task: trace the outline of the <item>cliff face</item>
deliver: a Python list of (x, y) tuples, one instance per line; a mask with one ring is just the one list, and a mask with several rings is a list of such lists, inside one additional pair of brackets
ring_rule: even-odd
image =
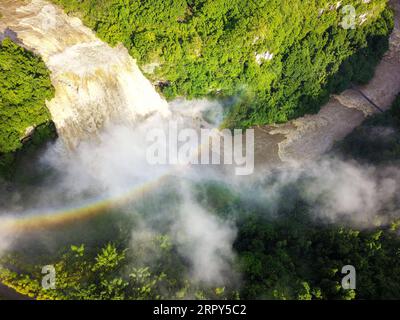
[[(341, 95), (333, 96), (327, 104), (323, 106), (318, 114), (305, 116), (282, 125), (273, 125), (256, 128), (256, 159), (258, 163), (268, 163), (272, 157), (275, 162), (279, 161), (287, 162), (311, 160), (316, 158), (331, 148), (335, 142), (344, 138), (356, 127), (360, 125), (368, 115), (387, 110), (393, 102), (396, 96), (400, 91), (400, 1), (393, 0), (389, 3), (395, 11), (395, 26), (390, 38), (390, 48), (376, 69), (374, 77), (367, 85), (355, 87), (345, 91)], [(278, 146), (274, 150), (270, 149), (271, 140)], [(271, 156), (271, 152), (275, 152), (277, 156)]]
[(163, 114), (169, 114), (167, 102), (160, 97), (152, 85), (142, 74), (135, 62), (124, 47), (120, 46), (113, 48), (98, 39), (91, 30), (83, 26), (79, 19), (67, 16), (63, 11), (47, 2), (40, 0), (34, 0), (27, 3), (11, 0), (1, 0), (0, 7), (3, 17), (0, 21), (0, 29), (3, 37), (7, 36), (41, 56), (51, 72), (52, 83), (56, 90), (55, 98), (46, 102), (60, 135), (66, 143), (73, 147), (82, 139), (95, 136), (99, 129), (111, 122), (131, 123), (157, 112)]
[[(155, 113), (170, 114), (167, 102), (160, 97), (151, 84), (142, 74), (135, 62), (124, 47), (120, 46), (113, 48), (98, 39), (91, 30), (83, 26), (79, 19), (67, 16), (63, 11), (43, 0), (34, 0), (27, 3), (11, 0), (1, 0), (0, 7), (3, 17), (0, 21), (0, 29), (5, 34), (41, 56), (52, 73), (52, 81), (56, 91), (56, 97), (47, 104), (60, 135), (69, 144), (73, 146), (86, 137), (92, 137), (106, 124), (112, 122), (126, 122), (131, 123)], [(318, 114), (305, 116), (282, 125), (270, 125), (256, 128), (256, 163), (287, 162), (313, 159), (330, 149), (335, 141), (342, 139), (364, 120), (366, 116), (389, 108), (395, 96), (400, 90), (400, 31), (399, 27), (400, 5), (398, 1), (394, 0), (390, 2), (396, 12), (395, 27), (390, 39), (390, 49), (377, 68), (374, 78), (368, 85), (347, 90), (339, 96), (333, 96)]]

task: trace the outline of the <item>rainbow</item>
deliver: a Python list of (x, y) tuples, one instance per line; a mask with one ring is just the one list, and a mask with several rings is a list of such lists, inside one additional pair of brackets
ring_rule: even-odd
[(33, 213), (20, 216), (12, 216), (0, 217), (0, 235), (10, 233), (27, 230), (32, 231), (45, 228), (56, 228), (61, 226), (70, 224), (77, 221), (87, 220), (106, 213), (112, 209), (135, 201), (159, 187), (171, 176), (171, 172), (155, 179), (136, 186), (123, 194), (117, 197), (106, 199), (101, 198), (93, 199), (78, 207), (55, 211), (42, 213)]
[[(160, 176), (155, 179), (137, 185), (128, 191), (118, 197), (105, 199), (101, 198), (97, 199), (92, 199), (84, 204), (77, 207), (54, 211), (41, 213), (36, 212), (19, 216), (10, 216), (0, 217), (0, 236), (23, 231), (33, 231), (37, 230), (55, 228), (70, 224), (77, 221), (88, 220), (108, 212), (112, 209), (135, 201), (159, 187), (170, 177), (174, 175), (177, 171), (182, 171), (182, 167), (174, 168), (165, 174)], [(194, 153), (192, 157), (198, 157), (206, 144), (201, 144)], [(185, 167), (190, 169), (190, 164)]]

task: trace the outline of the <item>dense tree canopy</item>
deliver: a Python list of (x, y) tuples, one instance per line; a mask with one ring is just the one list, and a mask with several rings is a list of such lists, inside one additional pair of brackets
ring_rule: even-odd
[[(327, 0), (261, 0), (257, 1), (229, 0), (80, 0), (53, 0), (65, 7), (67, 11), (80, 15), (88, 26), (94, 29), (101, 38), (112, 44), (122, 42), (139, 62), (142, 68), (160, 87), (167, 97), (172, 98), (177, 96), (196, 97), (208, 95), (231, 96), (239, 97), (238, 102), (230, 111), (225, 125), (229, 127), (240, 127), (286, 120), (316, 110), (331, 92), (343, 89), (352, 81), (366, 82), (373, 74), (374, 66), (387, 47), (387, 37), (392, 27), (391, 11), (385, 10), (386, 0), (365, 2), (353, 0), (334, 2)], [(344, 29), (341, 24), (348, 21), (348, 11), (341, 11), (349, 4), (355, 7), (355, 28)]]
[[(398, 236), (400, 221), (394, 220), (380, 227), (358, 228), (345, 224), (325, 222), (315, 218), (312, 213), (313, 204), (300, 197), (302, 184), (290, 185), (290, 205), (280, 207), (276, 214), (270, 215), (265, 204), (258, 204), (243, 198), (227, 186), (215, 181), (198, 184), (195, 192), (197, 201), (218, 217), (234, 221), (238, 233), (233, 246), (236, 256), (233, 267), (240, 275), (240, 283), (233, 281), (221, 286), (194, 282), (190, 277), (190, 267), (169, 236), (163, 231), (174, 217), (164, 217), (165, 221), (159, 222), (151, 235), (132, 245), (130, 237), (133, 224), (126, 214), (118, 217), (119, 223), (110, 233), (110, 238), (104, 240), (103, 248), (98, 249), (99, 243), (88, 245), (73, 245), (54, 256), (35, 256), (36, 265), (18, 255), (4, 256), (1, 260), (3, 266), (14, 266), (10, 268), (0, 268), (0, 280), (25, 294), (43, 299), (178, 299), (190, 298), (207, 299), (398, 299), (400, 295), (400, 240)], [(398, 116), (400, 95), (390, 111), (370, 118), (347, 138), (336, 146), (334, 152), (338, 156), (376, 165), (387, 163), (398, 164), (400, 160), (400, 124)], [(372, 138), (354, 148), (354, 142), (373, 134), (377, 128), (392, 128), (384, 154), (379, 143), (368, 143)], [(45, 264), (53, 264), (57, 272), (57, 290), (44, 290), (41, 286), (41, 267)], [(355, 266), (357, 271), (357, 290), (344, 290), (341, 285), (342, 278), (341, 267), (349, 264)], [(168, 192), (161, 200), (164, 206), (175, 204)], [(111, 214), (103, 223), (106, 231), (113, 226)], [(152, 196), (152, 204), (158, 196)]]
[(45, 104), (45, 99), (51, 99), (54, 94), (49, 72), (42, 60), (30, 52), (13, 43), (10, 39), (6, 38), (0, 44), (0, 176), (8, 176), (11, 171), (15, 156), (15, 152), (21, 149), (24, 143), (29, 139), (30, 144), (39, 145), (49, 137), (54, 136), (55, 132), (54, 126), (51, 120), (50, 114)]
[(50, 79), (48, 70), (41, 59), (15, 44), (10, 39), (5, 39), (0, 45), (0, 153), (6, 153), (15, 151), (22, 146), (22, 140), (27, 134), (27, 129), (39, 126), (46, 123), (50, 120), (50, 115), (48, 110), (45, 105), (45, 100), (51, 98), (53, 94), (53, 89)]
[[(247, 126), (285, 120), (316, 109), (329, 94), (343, 89), (352, 81), (366, 83), (373, 73), (373, 67), (387, 47), (387, 36), (392, 26), (390, 11), (385, 9), (385, 0), (366, 2), (351, 0), (341, 1), (340, 6), (327, 0), (262, 0), (258, 1), (226, 0), (53, 0), (65, 6), (66, 10), (77, 14), (104, 39), (113, 44), (122, 42), (154, 81), (160, 81), (160, 87), (168, 97), (182, 96), (195, 97), (207, 95), (236, 96), (238, 101), (226, 120), (226, 126)], [(103, 243), (87, 244), (71, 243), (58, 254), (27, 256), (11, 252), (1, 257), (0, 280), (24, 294), (41, 299), (132, 299), (203, 298), (337, 299), (400, 298), (400, 242), (398, 235), (399, 221), (385, 226), (363, 229), (317, 221), (311, 215), (311, 204), (300, 198), (273, 216), (265, 214), (265, 208), (248, 201), (223, 184), (211, 182), (196, 186), (196, 200), (217, 217), (229, 218), (234, 221), (238, 234), (234, 244), (236, 256), (233, 267), (241, 276), (241, 283), (227, 283), (224, 287), (191, 282), (188, 263), (163, 230), (173, 218), (166, 218), (143, 243), (130, 244), (133, 221), (120, 221), (116, 228), (105, 219), (105, 229), (116, 231)], [(40, 59), (6, 39), (0, 46), (0, 154), (19, 149), (27, 128), (49, 122), (49, 115), (43, 100), (51, 98), (52, 90), (48, 72)], [(343, 157), (374, 164), (400, 160), (399, 136), (400, 120), (399, 97), (390, 112), (371, 118), (334, 149)], [(347, 264), (357, 265), (358, 290), (344, 290), (341, 286), (341, 267)], [(53, 264), (57, 273), (56, 290), (44, 290), (41, 285), (43, 264)], [(357, 12), (355, 29), (344, 29), (338, 25), (343, 18), (341, 9), (345, 4), (353, 4)], [(390, 126), (394, 131), (384, 144), (366, 139), (375, 126)], [(136, 214), (133, 208), (130, 215), (117, 216), (121, 220)], [(166, 207), (173, 197), (160, 200)], [(294, 185), (292, 192), (298, 191), (302, 187)], [(94, 229), (100, 228), (101, 223), (96, 221)]]

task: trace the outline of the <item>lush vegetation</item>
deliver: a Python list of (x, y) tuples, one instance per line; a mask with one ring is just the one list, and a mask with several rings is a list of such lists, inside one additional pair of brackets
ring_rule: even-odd
[[(101, 38), (112, 44), (122, 42), (152, 80), (157, 83), (168, 98), (179, 96), (198, 97), (207, 95), (232, 96), (237, 98), (237, 104), (231, 109), (224, 125), (230, 127), (242, 127), (273, 122), (281, 122), (318, 109), (331, 92), (339, 91), (347, 87), (351, 81), (366, 82), (373, 74), (374, 67), (387, 47), (387, 37), (392, 27), (392, 13), (385, 8), (386, 0), (365, 2), (353, 0), (334, 2), (327, 0), (261, 0), (257, 1), (229, 0), (79, 0), (54, 0), (55, 3), (62, 4), (67, 11), (80, 16), (88, 26), (95, 30)], [(349, 18), (341, 10), (347, 4), (354, 5), (356, 12), (355, 29), (345, 29), (340, 25)]]
[[(234, 221), (238, 232), (234, 245), (236, 255), (231, 276), (235, 279), (235, 271), (241, 275), (239, 282), (229, 281), (223, 285), (209, 285), (193, 282), (190, 277), (189, 264), (179, 252), (167, 232), (169, 223), (174, 220), (174, 216), (156, 214), (157, 226), (152, 233), (133, 245), (130, 239), (132, 227), (136, 224), (125, 215), (117, 216), (118, 224), (114, 230), (112, 220), (103, 221), (104, 229), (111, 234), (104, 239), (102, 250), (97, 250), (99, 243), (84, 245), (74, 245), (62, 251), (60, 255), (49, 256), (45, 254), (33, 263), (18, 255), (11, 254), (2, 258), (1, 281), (27, 295), (41, 299), (165, 299), (169, 298), (230, 299), (398, 299), (400, 295), (400, 240), (398, 236), (400, 221), (396, 220), (384, 226), (359, 229), (345, 225), (327, 223), (316, 219), (311, 213), (313, 205), (302, 198), (301, 183), (287, 186), (290, 203), (280, 207), (278, 214), (268, 214), (268, 205), (244, 198), (221, 183), (211, 182), (198, 185), (194, 188), (197, 201), (220, 218)], [(387, 164), (398, 164), (400, 160), (400, 94), (390, 111), (372, 117), (336, 146), (334, 152), (336, 156), (376, 165)], [(349, 264), (355, 266), (357, 271), (357, 290), (344, 290), (341, 285), (341, 267)], [(41, 267), (45, 264), (53, 264), (57, 272), (56, 290), (43, 290), (41, 286)], [(164, 206), (176, 207), (174, 192), (170, 190), (159, 199), (160, 195), (152, 195), (150, 210), (156, 210), (158, 201)], [(133, 220), (139, 217), (133, 213), (144, 208), (142, 204), (132, 210)], [(382, 137), (376, 132), (384, 132), (385, 144), (381, 147)], [(154, 219), (153, 215), (145, 214), (141, 219)], [(84, 226), (85, 232), (90, 229)]]
[[(41, 282), (43, 276), (41, 272), (43, 264), (31, 265), (21, 262), (14, 256), (2, 258), (4, 265), (0, 270), (0, 280), (23, 294), (40, 299), (183, 299), (187, 298), (206, 299), (260, 299), (391, 299), (400, 297), (399, 277), (400, 265), (399, 261), (400, 245), (398, 234), (399, 223), (394, 223), (389, 227), (362, 231), (344, 227), (317, 223), (308, 216), (307, 204), (297, 203), (294, 210), (280, 213), (279, 218), (272, 219), (266, 218), (265, 213), (254, 209), (246, 211), (238, 199), (218, 185), (208, 185), (203, 195), (214, 201), (214, 209), (217, 214), (225, 214), (235, 206), (235, 214), (241, 214), (236, 224), (239, 231), (234, 247), (238, 256), (236, 266), (242, 277), (240, 286), (230, 285), (212, 287), (194, 284), (188, 276), (188, 268), (183, 258), (178, 254), (167, 235), (160, 234), (133, 248), (108, 244), (96, 253), (96, 246), (86, 250), (85, 245), (74, 245), (59, 258), (52, 257), (44, 259), (55, 266), (56, 274), (56, 290), (43, 290)], [(357, 267), (357, 290), (344, 290), (341, 285), (341, 268), (348, 263)], [(147, 265), (143, 262), (153, 253), (157, 258)], [(219, 195), (232, 202), (221, 202)]]
[[(111, 43), (123, 42), (168, 97), (216, 95), (237, 97), (237, 102), (226, 121), (226, 126), (247, 126), (285, 120), (316, 109), (330, 93), (342, 90), (352, 82), (366, 82), (373, 75), (373, 68), (387, 47), (387, 36), (392, 26), (390, 11), (385, 9), (385, 0), (365, 4), (350, 0), (341, 2), (355, 4), (358, 20), (363, 13), (371, 13), (366, 22), (361, 25), (359, 19), (356, 29), (345, 30), (338, 25), (342, 18), (340, 9), (324, 0), (307, 1), (293, 0), (248, 1), (204, 0), (137, 1), (133, 0), (53, 0), (72, 12), (82, 15), (85, 22)], [(240, 281), (228, 281), (223, 286), (192, 281), (190, 274), (190, 264), (181, 254), (166, 231), (174, 215), (164, 217), (142, 242), (130, 243), (138, 207), (130, 208), (133, 222), (123, 214), (116, 228), (107, 220), (105, 230), (114, 230), (101, 242), (69, 245), (56, 255), (11, 253), (1, 257), (0, 280), (23, 294), (40, 299), (165, 299), (169, 298), (234, 299), (268, 298), (273, 299), (368, 299), (400, 297), (400, 246), (398, 221), (383, 227), (360, 230), (346, 226), (317, 221), (311, 216), (312, 205), (299, 196), (301, 185), (290, 185), (291, 203), (272, 216), (267, 214), (267, 205), (256, 204), (222, 184), (211, 182), (194, 186), (197, 201), (218, 217), (234, 221), (238, 234), (234, 243), (235, 259), (231, 278), (240, 273)], [(48, 72), (40, 59), (6, 39), (0, 46), (0, 154), (0, 164), (13, 161), (13, 152), (21, 148), (28, 127), (36, 127), (37, 139), (33, 136), (30, 141), (37, 145), (55, 131), (47, 127), (50, 117), (43, 103), (53, 95)], [(400, 97), (391, 111), (369, 119), (344, 141), (335, 147), (335, 154), (364, 163), (382, 164), (400, 161)], [(341, 267), (348, 264), (357, 266), (357, 290), (344, 290), (341, 286)], [(41, 267), (46, 264), (54, 265), (57, 277), (56, 290), (43, 290)], [(156, 195), (149, 201), (154, 215), (157, 201), (174, 208), (174, 195)], [(255, 53), (273, 53), (273, 59), (257, 63)], [(390, 127), (390, 135), (375, 136), (377, 127)], [(150, 63), (155, 63), (154, 73), (150, 73)], [(88, 228), (80, 231), (79, 235), (91, 232)], [(101, 229), (97, 221), (92, 229)], [(146, 219), (155, 219), (149, 214)]]
[(8, 37), (0, 43), (0, 175), (7, 175), (11, 171), (13, 163), (15, 159), (15, 152), (22, 149), (25, 143), (29, 142), (29, 146), (35, 145), (39, 145), (44, 141), (55, 134), (54, 125), (52, 124), (50, 114), (45, 105), (45, 100), (52, 98), (54, 92), (50, 79), (49, 72), (42, 60), (38, 57), (14, 43)]

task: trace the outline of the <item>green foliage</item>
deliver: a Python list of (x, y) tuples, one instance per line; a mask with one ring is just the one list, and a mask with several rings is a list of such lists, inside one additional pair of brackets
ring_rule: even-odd
[[(161, 90), (170, 98), (181, 95), (192, 97), (207, 95), (240, 95), (226, 122), (226, 126), (247, 126), (288, 119), (316, 109), (331, 93), (341, 91), (352, 82), (366, 83), (373, 73), (373, 68), (387, 47), (387, 35), (392, 27), (391, 14), (381, 0), (355, 6), (358, 13), (372, 12), (369, 21), (353, 30), (343, 30), (337, 26), (341, 18), (340, 10), (330, 9), (327, 0), (304, 1), (296, 0), (229, 1), (225, 0), (170, 0), (166, 1), (134, 0), (83, 0), (79, 1), (53, 0), (64, 5), (68, 11), (77, 13), (104, 39), (113, 44), (123, 42), (143, 67), (150, 62), (160, 64), (149, 77), (162, 82)], [(205, 183), (198, 187), (197, 201), (215, 215), (235, 221), (238, 233), (234, 246), (237, 258), (234, 266), (241, 276), (240, 286), (229, 283), (225, 287), (192, 283), (188, 263), (168, 236), (157, 230), (142, 243), (135, 242), (135, 248), (110, 243), (99, 249), (83, 245), (73, 245), (62, 255), (48, 258), (45, 263), (55, 265), (57, 277), (56, 290), (44, 290), (40, 284), (42, 277), (40, 265), (28, 265), (15, 258), (4, 257), (1, 265), (17, 266), (18, 274), (4, 267), (0, 269), (0, 280), (24, 294), (40, 299), (166, 299), (171, 298), (224, 299), (228, 298), (259, 299), (379, 299), (400, 297), (400, 241), (397, 234), (400, 223), (397, 219), (389, 227), (360, 230), (317, 222), (312, 217), (309, 204), (299, 200), (273, 217), (267, 215), (265, 205), (243, 199), (227, 187), (214, 183)], [(1, 46), (0, 67), (10, 73), (10, 65), (16, 64), (16, 75), (0, 76), (6, 85), (1, 87), (2, 113), (16, 110), (17, 117), (6, 117), (7, 124), (2, 132), (12, 132), (3, 143), (10, 152), (19, 147), (26, 128), (48, 120), (40, 110), (27, 121), (18, 119), (32, 114), (26, 110), (43, 105), (51, 86), (45, 68), (37, 58), (6, 40)], [(391, 112), (370, 119), (340, 147), (344, 155), (368, 162), (394, 161), (400, 154), (398, 132), (389, 140), (390, 144), (372, 143), (366, 138), (377, 125), (389, 125), (398, 130), (400, 102), (398, 97)], [(341, 266), (353, 264), (357, 270), (357, 291), (341, 288)], [(255, 60), (255, 53), (274, 52), (274, 58), (259, 65)], [(0, 163), (12, 163), (14, 155), (6, 152), (0, 159)], [(324, 14), (317, 16), (320, 8), (325, 8)], [(357, 2), (349, 0), (342, 5)]]
[[(304, 1), (300, 0), (265, 0), (253, 1), (231, 0), (109, 0), (52, 0), (56, 3), (62, 4), (67, 12), (78, 14), (88, 26), (94, 29), (101, 38), (114, 45), (121, 41), (151, 79), (160, 84), (160, 88), (168, 98), (183, 96), (191, 98), (205, 96), (235, 96), (241, 99), (229, 112), (224, 126), (229, 127), (243, 127), (274, 122), (283, 122), (308, 112), (315, 112), (332, 92), (344, 90), (352, 81), (366, 83), (373, 74), (374, 67), (387, 47), (387, 38), (393, 26), (392, 13), (386, 8), (386, 0), (379, 0), (368, 3), (352, 0), (341, 1), (341, 5), (354, 5), (357, 16), (355, 29), (342, 29), (341, 23), (345, 17), (340, 8), (325, 0)], [(267, 52), (273, 54), (272, 60), (256, 61), (256, 54), (262, 54)], [(368, 15), (367, 21), (361, 24), (360, 17), (363, 13)]]
[(28, 143), (27, 149), (31, 149), (38, 146), (51, 137), (55, 137), (55, 128), (51, 121), (49, 112), (45, 106), (45, 100), (53, 98), (54, 90), (50, 82), (49, 72), (41, 59), (24, 49), (15, 44), (7, 38), (0, 43), (0, 175), (8, 177), (11, 173), (16, 156), (14, 153)]
[[(400, 249), (400, 242), (392, 231), (377, 230), (382, 237), (376, 238), (376, 231), (355, 232), (349, 229), (344, 229), (331, 226), (315, 225), (307, 219), (296, 223), (292, 219), (273, 221), (266, 221), (262, 217), (244, 222), (240, 229), (240, 233), (235, 245), (242, 259), (241, 263), (244, 274), (244, 286), (241, 292), (241, 298), (314, 299), (373, 299), (398, 297), (400, 293), (398, 286), (391, 285), (399, 280), (400, 265), (397, 256), (392, 254)], [(357, 272), (357, 291), (342, 290), (340, 283), (343, 276), (339, 271), (341, 267), (348, 264), (356, 266)], [(289, 222), (292, 232), (286, 229)], [(267, 229), (266, 224), (270, 225)]]
[(154, 276), (151, 272), (148, 267), (144, 268), (134, 268), (129, 275), (131, 291), (130, 295), (133, 299), (138, 300), (155, 299), (159, 299), (160, 295), (157, 292), (158, 285), (166, 278), (166, 274), (162, 273), (160, 275)]
[[(147, 253), (136, 254), (136, 248), (132, 249), (134, 253), (119, 249), (114, 245), (108, 244), (94, 256), (82, 246), (72, 246), (70, 251), (54, 262), (57, 277), (56, 290), (43, 290), (40, 284), (42, 277), (40, 265), (30, 267), (7, 257), (2, 259), (2, 264), (18, 266), (18, 274), (5, 268), (0, 269), (0, 280), (23, 294), (40, 299), (133, 299), (137, 300), (156, 299), (183, 299), (193, 297), (200, 299), (254, 299), (297, 299), (301, 300), (322, 299), (392, 299), (400, 296), (400, 288), (398, 284), (400, 280), (400, 243), (394, 227), (359, 231), (348, 228), (321, 224), (313, 221), (309, 215), (297, 212), (298, 208), (277, 218), (268, 219), (262, 211), (243, 212), (242, 218), (237, 222), (238, 234), (234, 247), (238, 257), (237, 267), (241, 274), (240, 287), (230, 286), (209, 288), (196, 285), (185, 277), (186, 271), (181, 269), (184, 263), (174, 249), (165, 251), (159, 247), (165, 253), (147, 265), (138, 263), (138, 259), (148, 261)], [(348, 264), (355, 265), (357, 272), (357, 290), (344, 290), (341, 286), (341, 267)]]
[(4, 153), (0, 153), (0, 177), (10, 180), (14, 179), (15, 177), (16, 170), (25, 159), (30, 159), (40, 153), (41, 150), (45, 142), (56, 139), (57, 138), (57, 134), (55, 126), (53, 122), (49, 121), (36, 127), (29, 137), (26, 139), (24, 139), (22, 147), (15, 152)]
[(124, 252), (119, 253), (114, 245), (110, 244), (109, 244), (104, 248), (103, 248), (96, 258), (96, 263), (91, 270), (96, 271), (102, 271), (102, 272), (115, 269), (120, 263), (121, 261), (125, 259), (125, 255)]
[(0, 45), (0, 149), (0, 153), (4, 153), (13, 152), (22, 147), (23, 139), (26, 137), (28, 128), (34, 128), (49, 122), (50, 115), (44, 104), (46, 99), (51, 99), (53, 94), (53, 88), (50, 81), (49, 72), (42, 61), (31, 53), (20, 47), (7, 38)]
[[(56, 290), (46, 290), (41, 287), (42, 274), (40, 265), (36, 266), (29, 266), (19, 263), (17, 258), (9, 256), (2, 258), (1, 264), (18, 266), (27, 271), (17, 273), (0, 266), (0, 281), (27, 296), (38, 299), (52, 299), (109, 300), (132, 299), (137, 300), (174, 298), (181, 299), (193, 296), (223, 299), (229, 294), (234, 298), (236, 293), (225, 293), (225, 288), (206, 289), (190, 285), (188, 280), (184, 279), (184, 275), (178, 271), (165, 273), (157, 271), (155, 267), (145, 267), (136, 265), (134, 260), (126, 260), (126, 250), (119, 250), (114, 244), (108, 244), (93, 258), (83, 245), (79, 246), (73, 245), (70, 250), (63, 255), (54, 264), (56, 271)], [(180, 260), (175, 260), (172, 251), (168, 251), (176, 266)]]
[(71, 247), (71, 251), (75, 253), (75, 257), (83, 257), (85, 250), (85, 246), (83, 244), (80, 246), (72, 245)]
[[(245, 198), (222, 183), (200, 183), (195, 189), (196, 200), (209, 212), (219, 217), (235, 222), (237, 236), (233, 246), (236, 257), (233, 267), (240, 275), (240, 285), (228, 282), (223, 288), (220, 284), (202, 285), (190, 279), (190, 268), (171, 238), (156, 228), (142, 239), (133, 241), (134, 247), (129, 246), (130, 239), (119, 245), (109, 243), (100, 249), (82, 245), (72, 245), (65, 254), (48, 258), (44, 263), (33, 265), (18, 262), (18, 259), (6, 257), (0, 261), (0, 265), (13, 266), (18, 270), (18, 274), (5, 268), (0, 269), (0, 281), (27, 295), (40, 299), (185, 299), (189, 298), (204, 299), (299, 299), (303, 300), (318, 299), (395, 299), (400, 297), (400, 241), (398, 234), (400, 223), (399, 218), (392, 220), (386, 213), (389, 223), (383, 226), (360, 229), (317, 221), (313, 213), (314, 204), (293, 196), (302, 189), (302, 182), (290, 188), (291, 198), (284, 199), (291, 204), (279, 207), (277, 214), (270, 214), (268, 203), (255, 202), (253, 197)], [(400, 126), (397, 118), (399, 102), (398, 97), (390, 111), (372, 117), (335, 148), (335, 155), (340, 151), (341, 156), (377, 165), (400, 160), (399, 137)], [(45, 264), (54, 264), (57, 274), (56, 290), (42, 290), (40, 283), (42, 277), (41, 266)], [(342, 277), (341, 268), (349, 264), (355, 266), (357, 273), (357, 290), (344, 290), (341, 285)], [(377, 135), (376, 129), (390, 129), (383, 139), (390, 141), (384, 147), (386, 151), (382, 149), (382, 143), (372, 143), (367, 137)], [(127, 230), (130, 234), (133, 227), (124, 221)], [(365, 139), (365, 144), (358, 142), (356, 149), (352, 141), (360, 141)], [(163, 206), (169, 205), (163, 195), (161, 199)], [(153, 206), (157, 196), (150, 198)], [(163, 221), (159, 226), (168, 228)], [(362, 139), (356, 140), (361, 133)]]
[(11, 173), (15, 171), (15, 154), (11, 153), (6, 153), (8, 154), (0, 154), (0, 177), (9, 178), (10, 178), (12, 174)]

